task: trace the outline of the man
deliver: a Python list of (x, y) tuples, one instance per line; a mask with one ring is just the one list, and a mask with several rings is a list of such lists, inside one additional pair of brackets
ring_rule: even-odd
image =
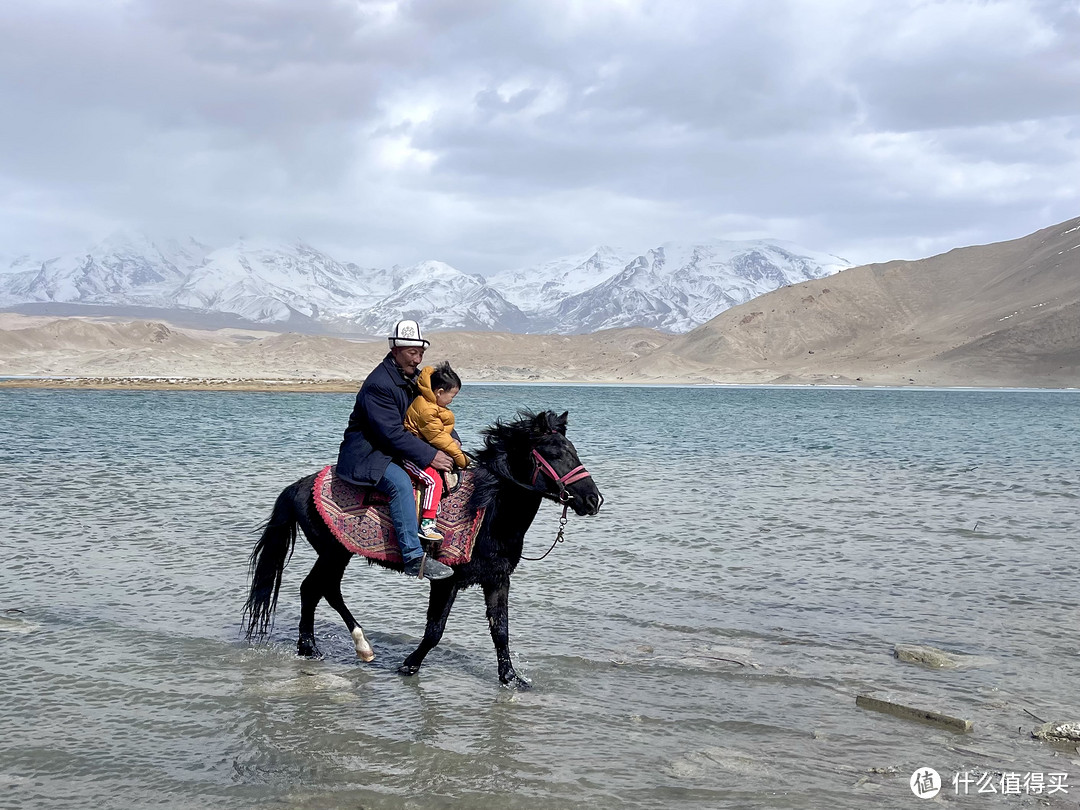
[(417, 394), (414, 379), (429, 342), (423, 338), (419, 325), (410, 319), (397, 322), (389, 338), (390, 352), (367, 377), (361, 387), (339, 450), (336, 473), (341, 479), (359, 486), (374, 487), (390, 496), (389, 508), (407, 574), (432, 579), (443, 579), (454, 574), (451, 568), (429, 557), (425, 561), (419, 539), (417, 514), (412, 481), (400, 463), (405, 459), (423, 469), (430, 466), (440, 471), (451, 471), (454, 465), (452, 457), (404, 429), (404, 414)]

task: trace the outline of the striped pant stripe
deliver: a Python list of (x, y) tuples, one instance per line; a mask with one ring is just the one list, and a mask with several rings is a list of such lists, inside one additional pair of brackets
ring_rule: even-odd
[(430, 510), (433, 506), (436, 493), (436, 483), (433, 477), (424, 469), (407, 460), (403, 460), (403, 466), (410, 476), (424, 484), (423, 497), (421, 504), (421, 508), (425, 510)]

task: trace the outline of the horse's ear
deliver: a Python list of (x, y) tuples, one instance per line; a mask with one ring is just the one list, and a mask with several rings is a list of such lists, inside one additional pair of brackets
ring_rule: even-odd
[(562, 414), (556, 417), (555, 424), (556, 429), (565, 436), (567, 425), (568, 415), (568, 411), (564, 411)]

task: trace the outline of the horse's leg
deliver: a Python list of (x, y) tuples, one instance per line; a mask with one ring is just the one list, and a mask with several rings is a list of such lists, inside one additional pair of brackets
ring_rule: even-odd
[(322, 654), (316, 643), (314, 633), (314, 621), (316, 609), (320, 599), (325, 598), (328, 604), (339, 613), (351, 634), (357, 654), (365, 663), (374, 660), (374, 653), (359, 624), (352, 615), (345, 603), (341, 591), (341, 583), (344, 572), (353, 555), (341, 546), (341, 551), (331, 550), (320, 555), (310, 572), (301, 585), (301, 614), (299, 627), (298, 654), (305, 657), (320, 658)]
[(325, 593), (325, 584), (332, 568), (328, 559), (320, 555), (309, 573), (303, 581), (300, 588), (301, 602), (298, 643), (298, 655), (310, 658), (321, 658), (322, 654), (317, 645), (314, 634), (314, 622), (317, 605)]
[(508, 609), (509, 579), (505, 579), (497, 583), (484, 583), (483, 587), (487, 609), (487, 615), (491, 636), (496, 649), (500, 682), (522, 690), (532, 687), (528, 681), (518, 676), (513, 667), (509, 648)]
[(314, 618), (318, 603), (322, 598), (341, 615), (352, 637), (358, 657), (366, 662), (374, 659), (374, 653), (361, 628), (345, 604), (340, 589), (343, 574), (353, 555), (335, 539), (318, 514), (309, 487), (305, 492), (305, 499), (297, 504), (297, 520), (309, 542), (318, 555), (318, 559), (301, 586), (301, 612), (298, 643), (298, 654), (308, 657), (321, 657), (314, 635)]
[(370, 662), (374, 660), (375, 654), (364, 634), (362, 628), (352, 615), (345, 603), (341, 591), (341, 583), (344, 572), (352, 557), (351, 553), (342, 548), (345, 553), (332, 559), (333, 568), (328, 568), (323, 595), (326, 601), (342, 618), (351, 634), (358, 657), (365, 662)]
[(413, 675), (418, 672), (427, 653), (439, 643), (443, 634), (446, 622), (459, 588), (450, 580), (431, 580), (427, 620), (424, 637), (416, 650), (408, 656), (398, 670), (401, 675)]

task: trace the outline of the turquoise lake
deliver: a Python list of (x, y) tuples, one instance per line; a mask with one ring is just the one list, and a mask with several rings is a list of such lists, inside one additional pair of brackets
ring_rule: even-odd
[[(0, 807), (187, 808), (888, 808), (917, 805), (908, 778), (927, 766), (942, 774), (942, 798), (981, 807), (1076, 807), (1080, 797), (1080, 753), (1029, 738), (1039, 721), (1080, 721), (1080, 392), (1026, 391), (469, 385), (453, 403), (467, 451), (484, 426), (521, 408), (569, 410), (569, 435), (607, 500), (599, 516), (570, 518), (565, 540), (544, 562), (521, 562), (510, 589), (510, 634), (516, 668), (535, 688), (519, 693), (500, 686), (480, 592), (460, 595), (442, 641), (415, 679), (395, 672), (422, 635), (427, 586), (355, 561), (346, 573), (343, 594), (377, 651), (376, 662), (362, 665), (337, 614), (321, 605), (316, 627), (325, 661), (295, 657), (299, 584), (316, 557), (302, 538), (286, 571), (274, 630), (267, 644), (249, 645), (239, 633), (249, 551), (281, 488), (333, 461), (354, 397), (336, 394), (0, 390), (0, 553)], [(972, 720), (968, 734), (858, 708), (861, 693)], [(1053, 777), (1058, 790), (960, 793), (963, 773), (1011, 787), (1008, 775)], [(894, 658), (896, 644), (932, 645), (958, 657), (956, 669), (931, 669)], [(526, 555), (543, 554), (555, 537), (560, 509), (547, 503), (526, 538)]]

